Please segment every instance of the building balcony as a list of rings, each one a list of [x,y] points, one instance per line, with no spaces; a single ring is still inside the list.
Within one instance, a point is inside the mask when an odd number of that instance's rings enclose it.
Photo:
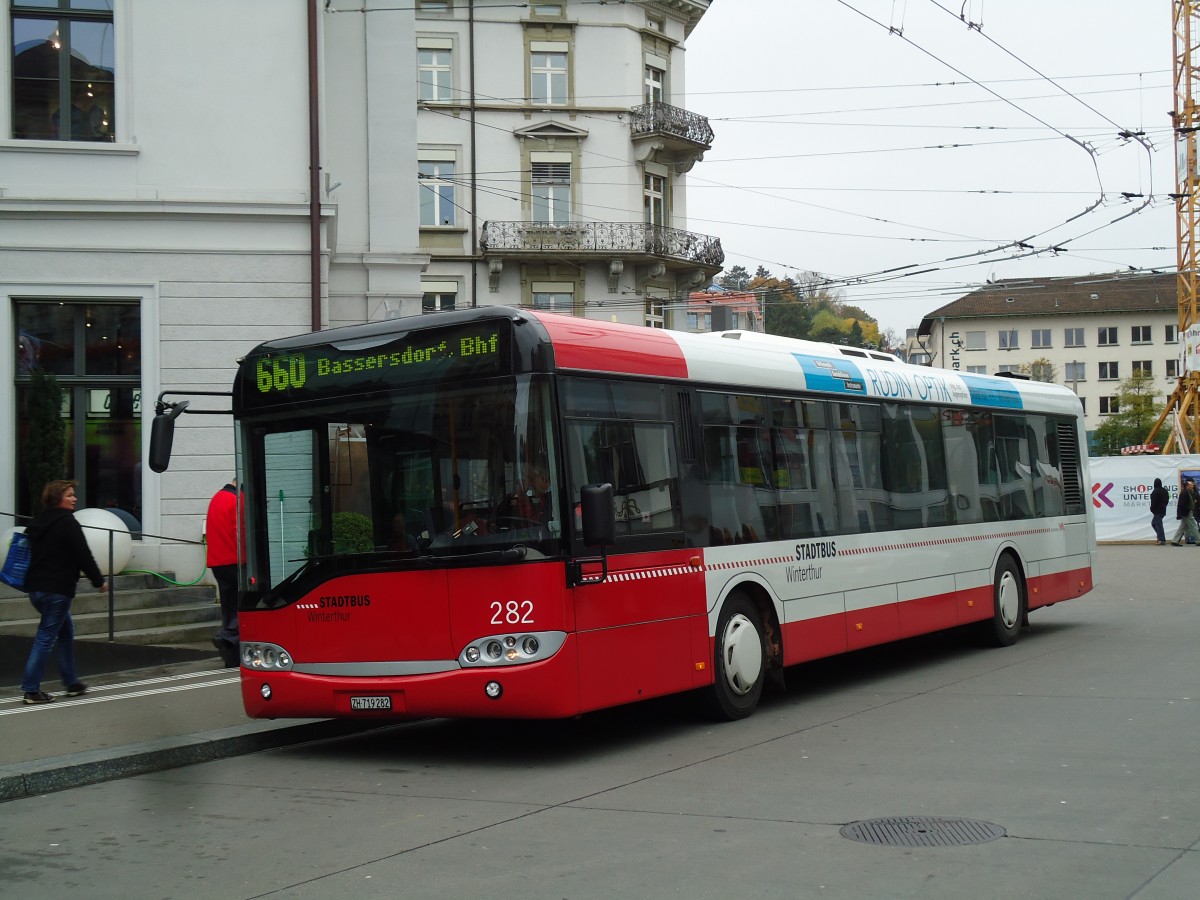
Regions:
[[[631,109],[631,137],[638,150],[638,161],[643,162],[654,156],[657,161],[674,165],[678,171],[687,172],[712,147],[714,133],[706,117],[657,101]]]
[[[497,275],[506,259],[545,262],[560,260],[583,264],[608,260],[610,273],[617,274],[628,264],[639,267],[655,277],[671,271],[677,275],[686,272],[685,283],[698,283],[715,275],[723,265],[724,255],[719,238],[645,223],[616,223],[608,222],[552,224],[511,221],[490,221],[483,224],[480,244],[484,257],[496,264],[489,267]]]

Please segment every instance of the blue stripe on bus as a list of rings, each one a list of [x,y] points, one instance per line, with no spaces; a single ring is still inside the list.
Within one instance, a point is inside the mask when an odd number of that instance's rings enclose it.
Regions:
[[[967,374],[959,374],[970,392],[972,404],[1014,409],[1023,409],[1023,403],[1019,392],[1013,387],[1003,383],[997,384],[994,380],[981,378]]]
[[[862,396],[867,394],[865,379],[856,365],[845,360],[838,360],[793,353],[794,357],[800,365],[805,376],[806,386],[810,389],[835,393]]]

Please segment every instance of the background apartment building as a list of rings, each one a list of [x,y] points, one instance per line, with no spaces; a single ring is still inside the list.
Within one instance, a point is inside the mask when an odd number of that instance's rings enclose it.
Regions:
[[[969,373],[1020,372],[1072,388],[1083,402],[1089,432],[1116,410],[1116,395],[1121,381],[1139,369],[1154,375],[1156,389],[1165,397],[1173,390],[1179,373],[1178,311],[1176,275],[1172,274],[1119,276],[1094,275],[1077,278],[1047,278],[989,284],[924,316],[917,334],[918,351],[930,354],[932,365]]]

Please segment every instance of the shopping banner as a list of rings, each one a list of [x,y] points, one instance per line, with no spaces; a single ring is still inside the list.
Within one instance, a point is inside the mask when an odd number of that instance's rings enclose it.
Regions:
[[[1193,477],[1200,488],[1200,455],[1170,455],[1152,454],[1143,456],[1093,457],[1089,459],[1091,482],[1091,501],[1096,521],[1097,542],[1138,541],[1154,542],[1149,505],[1149,497],[1155,478],[1160,478],[1172,497],[1163,523],[1169,540],[1176,529],[1175,506],[1184,477]]]

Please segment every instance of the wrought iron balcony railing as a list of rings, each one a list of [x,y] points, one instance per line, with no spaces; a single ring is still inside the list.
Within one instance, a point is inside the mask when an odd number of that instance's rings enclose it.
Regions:
[[[506,221],[485,222],[482,228],[481,246],[485,254],[535,252],[594,252],[600,255],[646,255],[719,269],[724,261],[724,253],[718,238],[667,227],[641,223],[575,223],[562,225]]]
[[[631,110],[631,129],[634,136],[662,133],[676,137],[707,148],[711,146],[714,139],[714,133],[706,117],[660,102],[655,102],[636,107]]]

